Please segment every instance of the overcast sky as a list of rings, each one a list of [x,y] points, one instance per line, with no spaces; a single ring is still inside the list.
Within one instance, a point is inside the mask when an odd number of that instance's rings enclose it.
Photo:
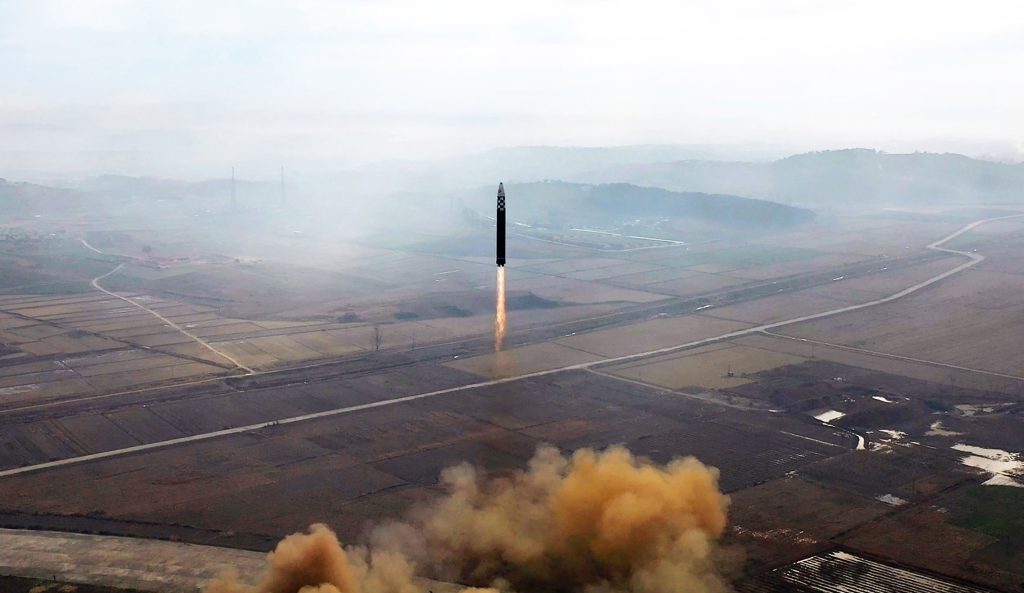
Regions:
[[[420,158],[520,144],[599,145],[646,143],[763,143],[799,147],[931,147],[938,139],[1017,148],[1024,140],[1024,4],[1020,0],[956,2],[761,0],[688,2],[610,1],[289,1],[0,0],[0,171],[70,168],[193,176],[230,163],[256,168],[275,162],[345,166],[388,158]]]

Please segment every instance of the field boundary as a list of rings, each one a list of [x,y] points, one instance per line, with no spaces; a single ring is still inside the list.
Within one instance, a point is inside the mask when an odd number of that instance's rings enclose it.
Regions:
[[[945,243],[983,224],[1013,218],[1024,217],[1023,213],[975,221],[927,245],[931,249],[968,257],[969,261],[886,297],[864,303],[743,329],[717,336],[653,350],[519,375],[493,379],[455,387],[364,404],[339,408],[238,427],[91,454],[0,471],[0,478],[168,447],[296,423],[393,405],[473,389],[497,385],[569,371],[590,369],[594,367],[674,352],[723,340],[759,333],[775,328],[871,307],[895,301],[980,263],[986,257],[977,253],[961,251],[940,247]],[[121,266],[103,276],[112,275]]]
[[[156,311],[142,304],[104,288],[98,282],[120,271],[126,265],[122,263],[106,273],[92,279],[91,284],[95,289],[132,305],[152,315],[165,324],[219,356],[229,361],[248,374],[253,374],[254,370],[243,364],[230,355],[217,349],[204,340],[194,335]],[[90,245],[84,238],[79,241],[86,247],[98,253],[108,255]]]

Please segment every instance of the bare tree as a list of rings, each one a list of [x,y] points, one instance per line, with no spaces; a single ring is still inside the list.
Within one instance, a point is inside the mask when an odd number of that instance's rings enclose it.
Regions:
[[[381,329],[380,325],[374,325],[374,331],[373,335],[374,345],[374,350],[379,351],[381,346],[382,340],[382,336]]]

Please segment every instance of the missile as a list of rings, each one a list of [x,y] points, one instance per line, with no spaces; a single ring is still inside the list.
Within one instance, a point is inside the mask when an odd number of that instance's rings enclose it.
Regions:
[[[496,228],[497,232],[496,243],[496,263],[498,267],[504,267],[506,259],[505,254],[505,195],[503,187],[503,183],[499,183],[499,187],[497,193]]]

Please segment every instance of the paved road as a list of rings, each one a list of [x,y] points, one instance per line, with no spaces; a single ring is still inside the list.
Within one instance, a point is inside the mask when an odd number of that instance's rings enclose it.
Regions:
[[[265,553],[148,539],[78,534],[47,531],[0,529],[0,574],[64,582],[89,584],[167,593],[194,593],[203,589],[207,581],[230,569],[238,570],[244,581],[257,577],[264,566]]]
[[[158,593],[200,593],[210,580],[232,570],[237,572],[240,582],[254,584],[266,566],[266,553],[220,547],[141,538],[80,534],[50,531],[0,529],[0,574],[68,583],[80,583]],[[438,593],[458,593],[464,589],[462,585],[416,578],[420,590]]]
[[[634,360],[652,356],[670,353],[737,337],[745,336],[784,326],[827,317],[893,302],[976,265],[985,259],[981,254],[965,252],[942,247],[941,245],[985,223],[1020,217],[1024,214],[1017,214],[976,221],[928,245],[930,249],[968,257],[969,261],[886,297],[863,303],[747,328],[712,337],[658,349],[503,378],[483,381],[451,388],[286,418],[119,449],[0,471],[0,478],[10,476],[130,454],[254,431],[275,426],[290,424],[372,409],[484,387],[492,386],[574,370],[586,370],[597,366]]]
[[[120,300],[149,313],[167,325],[219,356],[227,360],[248,374],[252,374],[254,371],[240,362],[230,355],[216,348],[202,339],[186,330],[157,312],[136,301],[120,295],[102,287],[99,282],[121,270],[125,264],[123,263],[108,272],[92,279],[91,284],[95,289]],[[80,239],[81,244],[95,252],[106,255],[105,253],[92,246],[84,239]]]

